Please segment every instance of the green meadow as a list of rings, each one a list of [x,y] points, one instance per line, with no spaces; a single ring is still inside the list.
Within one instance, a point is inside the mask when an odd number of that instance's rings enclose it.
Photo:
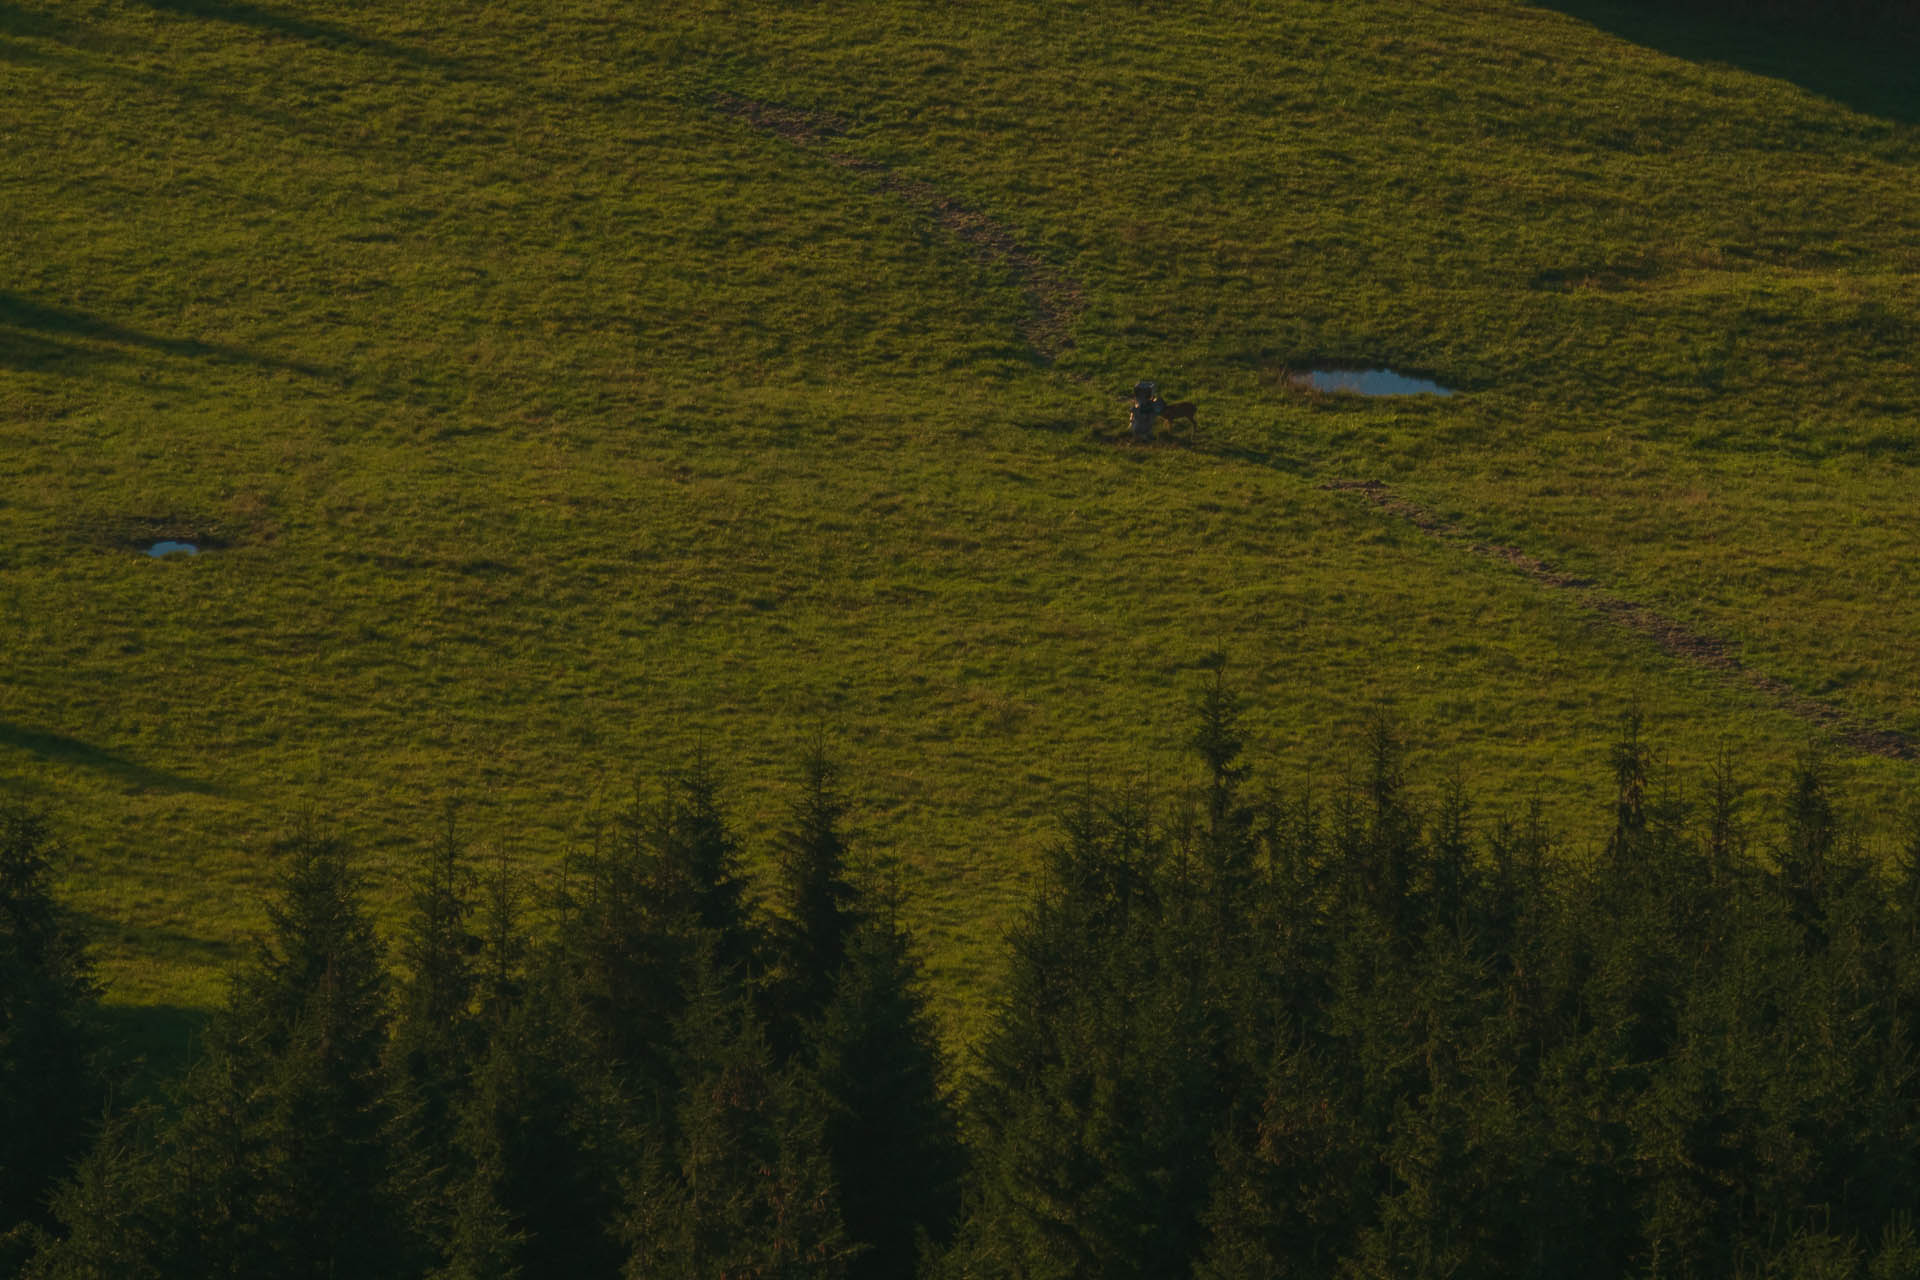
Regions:
[[[1908,49],[1583,2],[1134,4],[509,3],[370,6],[290,0],[0,1],[0,789],[51,811],[71,851],[66,888],[94,931],[109,1000],[129,1013],[217,1004],[235,948],[259,927],[273,838],[309,814],[350,836],[397,914],[400,875],[454,803],[468,837],[550,877],[605,813],[698,751],[717,762],[751,850],[785,819],[807,743],[823,739],[846,768],[860,853],[894,860],[950,1033],[969,1033],[1064,796],[1133,780],[1171,804],[1192,781],[1190,705],[1223,653],[1268,782],[1334,788],[1374,715],[1405,726],[1425,792],[1462,778],[1487,817],[1537,801],[1574,855],[1605,825],[1610,735],[1633,707],[1684,789],[1724,750],[1763,788],[1828,731],[1759,686],[1670,651],[1592,605],[1597,590],[1723,643],[1747,669],[1859,726],[1919,739],[1920,84]],[[1303,393],[1287,375],[1322,361],[1383,365],[1439,378],[1455,396],[1373,400]],[[1835,745],[1863,840],[1887,840],[1917,765]],[[1197,427],[1145,448],[1125,440],[1126,392],[1141,376],[1200,406]],[[1439,539],[1339,482],[1375,481],[1463,534]],[[1549,587],[1472,542],[1515,548],[1592,588]],[[727,105],[744,101],[821,124],[800,142]],[[929,210],[934,198],[1018,249],[999,253]],[[198,557],[144,555],[160,539],[196,541]],[[1035,305],[1059,322],[1035,349]]]

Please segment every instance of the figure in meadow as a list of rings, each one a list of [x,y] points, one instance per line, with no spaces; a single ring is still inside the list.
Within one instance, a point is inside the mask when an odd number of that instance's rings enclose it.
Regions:
[[[1130,428],[1136,441],[1146,442],[1152,440],[1154,424],[1159,415],[1165,411],[1166,405],[1159,397],[1155,383],[1149,380],[1143,380],[1135,384],[1130,415]]]

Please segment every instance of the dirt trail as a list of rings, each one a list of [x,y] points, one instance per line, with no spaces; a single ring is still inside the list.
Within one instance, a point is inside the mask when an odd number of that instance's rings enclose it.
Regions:
[[[708,99],[714,109],[865,178],[872,187],[904,202],[971,247],[978,261],[1011,271],[1020,282],[1029,308],[1018,328],[1023,339],[1048,363],[1072,347],[1071,327],[1084,307],[1084,292],[1076,282],[1021,244],[1012,229],[944,195],[930,184],[897,175],[885,165],[833,149],[834,142],[851,131],[854,121],[830,112],[803,109],[722,92]],[[1916,743],[1897,729],[1860,723],[1835,706],[1800,692],[1782,680],[1747,667],[1724,640],[1694,630],[1646,606],[1607,591],[1594,582],[1558,570],[1520,549],[1482,541],[1419,505],[1397,496],[1381,481],[1334,480],[1321,488],[1355,493],[1436,538],[1463,547],[1484,558],[1502,562],[1543,587],[1575,594],[1583,605],[1622,630],[1650,639],[1666,653],[1759,693],[1776,706],[1832,734],[1853,751],[1899,759],[1916,758]]]
[[[1084,306],[1084,293],[1077,283],[1021,244],[1012,229],[944,195],[930,184],[899,176],[885,165],[832,149],[833,142],[849,132],[854,122],[832,113],[797,108],[719,92],[708,100],[716,110],[818,155],[830,163],[864,177],[872,187],[902,201],[969,246],[978,261],[1010,271],[1019,280],[1029,308],[1017,326],[1021,337],[1044,360],[1052,362],[1072,346],[1071,327]]]
[[[1591,580],[1564,573],[1517,548],[1482,541],[1425,508],[1399,496],[1380,481],[1335,480],[1320,485],[1323,489],[1355,493],[1438,539],[1464,547],[1479,556],[1506,564],[1542,587],[1574,593],[1584,605],[1620,629],[1648,638],[1670,656],[1715,672],[1762,695],[1782,709],[1830,733],[1853,751],[1898,759],[1915,759],[1916,746],[1906,734],[1888,727],[1863,724],[1832,705],[1798,691],[1784,681],[1746,666],[1726,641],[1695,630],[1644,605],[1607,591]]]

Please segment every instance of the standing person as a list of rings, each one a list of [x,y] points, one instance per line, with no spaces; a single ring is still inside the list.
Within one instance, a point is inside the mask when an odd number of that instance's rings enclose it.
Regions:
[[[1129,426],[1136,441],[1146,442],[1152,439],[1155,422],[1166,406],[1158,394],[1156,384],[1149,380],[1142,380],[1134,386]]]

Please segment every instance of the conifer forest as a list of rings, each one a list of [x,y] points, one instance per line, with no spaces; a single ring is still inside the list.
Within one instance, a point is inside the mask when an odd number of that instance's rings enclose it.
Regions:
[[[1613,806],[1605,844],[1573,857],[1528,812],[1484,819],[1458,782],[1416,804],[1396,727],[1377,720],[1337,786],[1287,793],[1263,782],[1242,750],[1239,694],[1218,674],[1196,700],[1193,784],[1171,799],[1092,788],[1067,802],[975,1052],[944,1055],[885,868],[854,869],[835,765],[816,751],[777,845],[769,900],[749,894],[712,766],[699,760],[617,814],[545,898],[466,848],[454,817],[421,844],[402,934],[389,953],[369,925],[352,850],[311,826],[281,842],[271,917],[184,1079],[164,1097],[117,1103],[102,1063],[84,947],[47,888],[53,833],[29,811],[7,811],[0,854],[7,1265],[31,1277],[1195,1276],[1904,1276],[1920,1268],[1911,1204],[1920,1156],[1920,825],[1884,872],[1849,838],[1829,761],[1809,750],[1776,795],[1757,795],[1737,758],[1685,783],[1662,775],[1633,715],[1611,750]],[[1768,807],[1783,835],[1762,850],[1749,833]]]

